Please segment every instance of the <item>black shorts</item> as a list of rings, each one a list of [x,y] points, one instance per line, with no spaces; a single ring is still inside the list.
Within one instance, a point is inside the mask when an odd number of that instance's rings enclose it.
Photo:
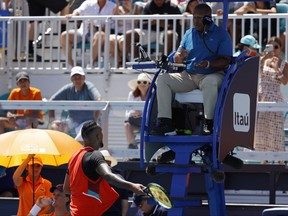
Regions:
[[[29,9],[29,15],[32,16],[44,16],[45,14],[45,9],[47,8],[53,12],[53,13],[57,13],[64,9],[68,4],[69,3],[65,0],[27,0]]]
[[[141,128],[142,121],[142,117],[137,117],[137,118],[130,116],[128,119],[128,121],[130,124],[131,125],[138,128]]]

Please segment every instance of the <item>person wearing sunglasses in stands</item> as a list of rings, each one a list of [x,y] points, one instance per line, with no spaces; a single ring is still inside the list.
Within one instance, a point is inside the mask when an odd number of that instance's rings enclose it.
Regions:
[[[142,111],[138,110],[127,110],[126,113],[126,120],[124,124],[126,137],[128,142],[128,148],[131,149],[138,149],[138,147],[136,143],[135,142],[135,138],[134,131],[139,131],[141,127],[142,117]],[[148,90],[152,79],[149,75],[150,74],[142,73],[138,75],[137,79],[130,80],[127,85],[133,90],[129,92],[128,97],[128,101],[145,101]]]
[[[265,49],[264,54],[261,58],[260,63],[260,76],[258,92],[258,101],[261,102],[263,101],[268,102],[283,102],[283,97],[280,90],[280,84],[286,85],[288,76],[288,66],[286,61],[281,59],[279,56],[281,48],[281,39],[277,37],[273,37],[269,39]],[[285,151],[284,136],[284,112],[278,112],[270,111],[268,112],[258,112],[257,118],[256,131],[256,135],[255,150],[260,151]],[[262,161],[262,163],[266,163],[269,161]],[[277,162],[282,163],[281,160]]]

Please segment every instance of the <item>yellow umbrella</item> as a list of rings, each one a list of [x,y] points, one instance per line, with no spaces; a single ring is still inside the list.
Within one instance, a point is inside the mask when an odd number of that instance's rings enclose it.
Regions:
[[[36,154],[41,157],[44,165],[58,166],[67,163],[73,154],[83,146],[73,138],[66,134],[58,131],[53,130],[39,129],[24,129],[5,133],[0,135],[0,166],[9,167],[17,166],[21,165],[23,161],[27,156],[29,154]]]

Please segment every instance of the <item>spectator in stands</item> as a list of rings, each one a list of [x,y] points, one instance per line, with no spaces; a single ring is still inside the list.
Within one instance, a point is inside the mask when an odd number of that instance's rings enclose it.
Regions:
[[[31,128],[37,128],[38,124],[39,123],[43,123],[44,118],[43,115],[42,111],[36,110],[17,110],[15,111],[8,111],[7,114],[7,119],[2,119],[2,124],[0,124],[0,131],[4,133],[4,128],[14,128],[18,129]],[[8,100],[42,100],[41,90],[38,89],[30,86],[30,78],[27,72],[19,72],[16,76],[16,83],[18,87],[12,90],[8,98]]]
[[[233,54],[233,56],[237,56],[241,54],[243,51],[247,50],[246,56],[253,56],[260,55],[259,50],[261,47],[258,43],[256,39],[251,35],[247,35],[243,37],[242,37],[239,44],[236,47],[236,53]]]
[[[168,210],[163,207],[159,205],[153,204],[149,204],[148,201],[150,198],[149,196],[145,195],[134,195],[133,198],[133,202],[132,207],[134,206],[138,207],[138,209],[142,212],[143,216],[167,216],[168,214]]]
[[[142,111],[138,110],[128,110],[130,111],[126,111],[126,119],[124,124],[126,137],[128,142],[128,148],[131,149],[138,149],[138,147],[136,143],[135,142],[135,137],[134,133],[135,131],[139,131],[141,127],[142,117]],[[128,101],[145,101],[146,97],[150,84],[152,80],[148,73],[142,73],[138,75],[137,79],[130,80],[127,85],[133,90],[129,92],[128,97]]]
[[[243,6],[237,9],[234,13],[240,15],[248,13],[259,13],[263,14],[276,13],[276,1],[266,2],[257,1],[255,2],[249,2],[251,3],[246,2]],[[267,3],[269,4],[266,4]]]
[[[234,27],[233,20],[230,20],[229,18],[227,27],[231,37],[233,40],[234,29],[235,27],[236,28],[236,32],[237,34],[235,35],[237,43],[240,40],[241,34],[240,35],[241,29],[241,21],[240,19],[236,20],[236,26]],[[208,2],[207,4],[211,7],[212,11],[212,14],[217,14],[217,16],[222,16],[223,14],[223,2]],[[228,11],[229,14],[232,14],[237,10],[244,5],[244,2],[229,2],[229,6]],[[220,25],[222,21],[220,19]]]
[[[98,149],[103,147],[103,136],[101,127],[94,121],[89,121],[83,125],[81,132],[82,137],[84,141],[84,147],[74,154],[70,160],[68,166],[68,170],[65,177],[64,184],[64,191],[66,194],[71,193],[71,199],[70,210],[72,215],[84,215],[88,212],[92,215],[101,215],[118,199],[119,195],[109,184],[126,190],[130,190],[137,194],[146,194],[142,191],[145,187],[141,184],[129,182],[112,173],[102,154]],[[99,202],[98,197],[101,197],[101,203]],[[97,188],[101,188],[102,190],[97,190]]]
[[[147,3],[149,0],[144,0],[142,1],[132,1],[134,2],[133,5],[134,9],[132,10],[134,10],[134,14],[141,14],[142,16],[144,8]]]
[[[119,65],[123,62],[122,61],[123,47],[120,46],[123,45],[124,35],[122,34],[126,33],[123,31],[131,30],[132,28],[132,22],[131,20],[127,20],[123,21],[124,20],[118,20],[117,22],[116,20],[117,32],[114,33],[116,34],[111,34],[110,37],[110,52],[111,56],[115,56],[115,49],[117,49],[117,61]],[[116,6],[113,13],[115,15],[133,15],[133,4],[132,0],[116,0]],[[105,38],[103,37],[102,36],[103,44]],[[137,24],[137,22],[134,22],[135,27]],[[122,4],[119,3],[121,2]]]
[[[29,15],[32,16],[44,16],[47,8],[56,14],[57,13],[61,11],[61,15],[65,15],[69,13],[69,6],[68,1],[64,0],[51,0],[47,1],[43,0],[27,0],[28,5],[29,9]],[[34,33],[35,25],[33,21],[31,21],[29,27],[29,45],[28,49],[29,51],[29,58],[30,60],[34,58],[34,49],[33,42],[35,39]],[[64,21],[61,25],[61,32],[66,30],[66,25]],[[36,54],[37,61],[41,61],[41,56],[37,55]],[[4,0],[4,2],[8,5],[11,0]]]
[[[85,80],[86,78],[83,68],[79,66],[76,66],[71,69],[70,78],[71,76],[71,83],[64,86],[53,95],[49,100],[62,100],[83,101],[101,101],[102,99],[100,94],[97,88],[90,82]],[[93,120],[98,121],[100,116],[100,110],[95,111],[91,110],[87,111],[79,110],[68,110],[68,117],[64,123],[63,128],[68,128],[68,133],[74,137],[76,134],[75,128],[79,126],[82,123],[89,120]],[[49,112],[49,122],[57,125],[60,121],[53,122],[55,119],[55,113],[52,109]]]
[[[50,197],[42,196],[38,197],[38,198],[35,204],[28,214],[28,216],[34,216],[38,215],[43,216],[68,216],[70,215],[67,209],[67,205],[68,205],[70,201],[70,197],[63,192],[63,184],[58,184],[57,186],[53,187],[50,188],[50,192],[53,194],[53,199],[52,201]],[[54,211],[49,213],[49,215],[47,214],[37,214],[39,213],[41,209],[45,208],[51,205],[54,209]]]
[[[223,15],[223,2],[207,2],[207,4],[211,7],[212,13],[213,14],[217,14],[217,16],[219,16]],[[235,13],[233,12],[243,6],[244,3],[242,2],[229,2],[229,6],[228,10],[230,10],[227,12],[231,13]]]
[[[119,195],[119,197],[114,203],[103,215],[104,216],[126,216],[128,211],[129,205],[128,200],[129,196],[129,192],[128,190],[120,189],[122,188],[113,187]],[[104,157],[106,162],[109,166],[110,167],[112,172],[121,178],[124,179],[124,177],[120,174],[120,170],[116,170],[114,167],[118,164],[117,159],[110,155],[109,151],[105,150],[101,150],[100,152]]]
[[[142,30],[141,28],[127,31],[125,36],[126,46],[126,57],[128,56],[131,50],[131,44],[134,49],[134,57],[138,57],[138,48],[134,45],[141,40],[142,45],[146,45],[150,42],[151,43],[155,42],[157,37],[159,37],[157,34],[157,27],[156,20],[152,20],[151,25],[151,32],[149,32],[148,27],[148,22],[144,22]],[[170,0],[164,1],[166,0],[150,0],[146,5],[143,13],[144,15],[171,14],[181,14],[181,13],[178,7],[170,2]],[[176,32],[173,32],[173,20],[168,20],[167,32],[164,32],[165,28],[165,21],[161,19],[160,23],[160,44],[164,44],[166,43],[167,47],[167,54],[171,53],[173,49],[173,36]],[[176,25],[175,27],[178,33],[180,30],[180,25]],[[167,42],[164,41],[164,34],[168,38]],[[123,46],[120,42],[120,47],[124,47]],[[134,34],[134,42],[132,40]],[[181,36],[177,34],[178,38]]]
[[[286,61],[279,58],[279,53],[281,49],[281,39],[277,37],[273,37],[267,42],[271,46],[271,50],[268,46],[264,51],[264,55],[261,57],[260,66],[260,77],[258,93],[258,101],[273,102],[283,102],[283,97],[280,90],[280,84],[286,85],[288,77],[288,66]],[[260,151],[285,151],[284,134],[284,113],[282,112],[266,111],[268,112],[259,112],[257,117],[255,150]]]
[[[104,29],[105,27],[105,19],[99,21],[99,19],[95,19],[91,25],[89,22],[83,21],[79,29],[73,29],[66,31],[61,34],[61,47],[62,45],[64,55],[66,55],[66,51],[68,54],[68,63],[70,68],[76,65],[72,58],[72,48],[74,44],[74,35],[76,34],[77,44],[83,40],[91,41],[90,36],[90,28],[93,27],[92,32],[93,30],[93,39],[92,43],[93,51],[93,64],[98,58],[98,49],[99,39],[105,35]],[[74,16],[85,16],[108,15],[112,15],[115,7],[115,5],[113,2],[105,0],[87,0],[82,3],[80,7],[74,10],[72,14],[67,15],[67,18],[70,18]],[[66,47],[66,42],[68,39],[68,47]],[[101,43],[101,49],[104,45],[104,43]]]
[[[15,170],[14,166],[13,168],[7,168],[2,176],[0,176],[0,197],[14,197],[18,196],[17,189],[15,189],[14,183],[12,177]],[[2,166],[1,168],[3,168]]]
[[[199,4],[199,1],[197,0],[189,0],[187,3],[185,10],[183,14],[183,16],[187,17],[188,15],[192,15],[195,7]],[[190,20],[185,20],[185,29],[191,28],[190,22],[191,24]],[[181,24],[182,26],[182,21]]]
[[[13,179],[14,183],[17,188],[19,195],[19,206],[18,210],[17,215],[18,216],[28,215],[30,210],[33,205],[33,200],[39,198],[37,197],[42,196],[53,197],[49,190],[52,185],[50,181],[41,177],[41,171],[43,167],[43,163],[40,157],[36,156],[33,154],[29,154],[22,164],[18,167],[13,175]],[[39,213],[45,213],[49,211],[50,207],[48,207],[44,209]],[[22,175],[26,168],[28,174],[27,177],[22,177]],[[35,188],[34,195],[32,191],[33,186]],[[34,157],[34,160],[31,158]],[[33,162],[31,162],[34,161],[34,165]]]
[[[243,3],[245,4],[234,12],[234,13],[240,15],[248,13],[267,14],[273,13],[277,13],[276,6],[276,2],[277,1],[274,0],[265,2],[259,1],[253,2],[249,2]],[[262,38],[261,44],[262,42],[262,44],[266,43],[268,38],[276,34],[276,20],[274,19],[272,20],[271,25],[271,29],[269,29],[272,35],[268,35],[268,20],[266,19],[262,19],[262,29],[260,29],[260,24],[258,20],[255,20],[253,32],[253,34],[258,36],[261,30]],[[249,32],[250,34],[250,24],[251,26],[250,20],[246,20],[245,34]],[[241,24],[238,25],[241,26]],[[240,35],[239,32],[238,35]]]
[[[183,15],[187,14],[188,15],[192,15],[195,7],[199,4],[199,0],[189,0],[186,5],[186,8],[183,14]]]
[[[197,0],[189,0],[187,3],[185,11],[183,14],[183,15],[188,14],[188,15],[192,15],[195,7],[199,4],[199,1]]]

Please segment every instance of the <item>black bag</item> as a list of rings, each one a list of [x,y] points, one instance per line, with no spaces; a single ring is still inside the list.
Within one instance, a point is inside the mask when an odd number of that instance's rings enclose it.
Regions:
[[[174,124],[177,131],[177,133],[181,134],[181,131],[190,131],[189,133],[187,132],[187,135],[191,133],[196,135],[197,133],[198,127],[200,126],[201,122],[200,123],[203,113],[203,104],[199,103],[187,104],[181,104],[175,101],[172,106],[172,119]]]
[[[128,122],[133,126],[136,127],[141,128],[142,118],[143,117],[134,117],[132,116],[128,118]]]

